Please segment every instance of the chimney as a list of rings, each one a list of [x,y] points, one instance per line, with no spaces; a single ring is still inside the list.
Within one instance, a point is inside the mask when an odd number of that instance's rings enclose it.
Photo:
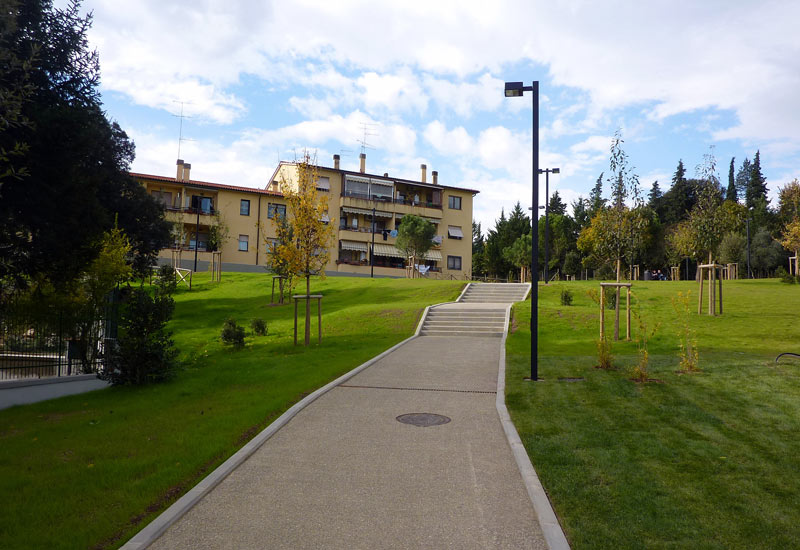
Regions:
[[[190,181],[190,174],[191,164],[186,162],[183,166],[183,181],[187,181],[186,182]]]
[[[434,185],[438,185],[438,171],[432,171],[432,182]]]
[[[389,174],[388,173],[384,173],[384,177],[388,177]]]
[[[422,164],[420,165],[421,171],[421,182],[425,183],[426,181],[426,174],[427,168],[426,164]]]
[[[361,173],[365,173],[366,165],[366,154],[361,152],[360,157],[360,171]]]
[[[177,171],[176,180],[179,181],[183,181],[183,179],[184,161],[182,159],[178,159],[176,163],[177,167]]]
[[[340,156],[339,154],[335,154],[333,155],[334,165],[334,169],[339,170],[340,168]]]

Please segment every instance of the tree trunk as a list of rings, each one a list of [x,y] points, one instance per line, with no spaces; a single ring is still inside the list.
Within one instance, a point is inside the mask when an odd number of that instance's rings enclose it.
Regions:
[[[305,317],[305,346],[307,347],[310,342],[310,275],[306,275],[306,297],[305,304],[306,308]]]
[[[619,322],[620,300],[620,287],[615,287],[615,296],[616,300],[615,313],[614,341],[619,341]],[[616,281],[618,284],[621,280],[621,258],[618,258],[616,268]]]

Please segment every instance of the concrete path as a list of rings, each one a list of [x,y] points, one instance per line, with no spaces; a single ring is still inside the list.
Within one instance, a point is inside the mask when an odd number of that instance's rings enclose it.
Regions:
[[[169,524],[150,549],[362,548],[367,549],[396,548],[549,548],[524,481],[495,406],[498,387],[498,369],[505,338],[450,336],[418,336],[397,347],[366,369],[332,389],[305,407],[179,518],[172,508],[155,521],[122,548],[143,548],[150,542],[145,532],[158,533]],[[396,417],[411,413],[431,413],[448,417],[450,422],[425,428],[399,422]],[[446,309],[474,308],[474,304],[447,304]]]

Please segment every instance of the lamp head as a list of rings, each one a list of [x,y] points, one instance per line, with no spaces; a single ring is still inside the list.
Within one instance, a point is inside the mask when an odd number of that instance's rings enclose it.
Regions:
[[[523,95],[523,89],[524,87],[522,82],[505,82],[505,97],[518,97]]]
[[[559,174],[560,172],[560,168],[554,168],[550,171],[554,174]]]

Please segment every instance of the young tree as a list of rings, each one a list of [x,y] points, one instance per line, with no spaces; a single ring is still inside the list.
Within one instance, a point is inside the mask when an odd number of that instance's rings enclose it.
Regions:
[[[406,258],[410,258],[411,267],[420,259],[433,247],[433,239],[436,234],[436,228],[432,223],[421,217],[409,214],[404,216],[398,229],[398,234],[395,246],[405,254]],[[416,270],[412,269],[412,278]]]
[[[329,247],[333,237],[333,227],[323,221],[328,208],[327,197],[317,193],[318,174],[316,165],[312,163],[311,156],[306,152],[297,164],[297,182],[281,180],[281,190],[289,206],[289,222],[295,242],[295,247],[280,247],[280,253],[287,265],[291,266],[294,276],[306,278],[306,296],[310,295],[310,280],[313,275],[325,276],[324,268],[329,263]],[[305,299],[305,346],[310,344],[310,299]]]
[[[295,263],[299,260],[299,256],[294,251],[295,245],[292,227],[287,218],[276,212],[273,222],[275,226],[276,239],[267,246],[266,261],[268,270],[281,278],[278,280],[279,288],[279,303],[283,305],[285,292],[290,292],[294,285],[294,274],[300,270],[300,266]],[[264,226],[259,227],[264,242],[271,242]]]
[[[531,264],[532,242],[531,234],[527,234],[518,238],[511,247],[507,247],[504,251],[504,255],[507,261],[520,269],[520,281],[524,283],[527,279],[526,275],[529,270]]]
[[[795,258],[800,258],[799,251],[800,253],[800,217],[798,217],[786,224],[786,225],[782,233],[780,244],[786,249],[794,252]]]
[[[722,216],[722,195],[719,186],[719,181],[716,175],[716,161],[712,151],[704,157],[704,163],[696,168],[702,182],[699,192],[698,201],[690,213],[688,221],[692,236],[692,248],[698,255],[702,254],[703,260],[707,254],[708,263],[712,263],[712,258],[725,232]]]

